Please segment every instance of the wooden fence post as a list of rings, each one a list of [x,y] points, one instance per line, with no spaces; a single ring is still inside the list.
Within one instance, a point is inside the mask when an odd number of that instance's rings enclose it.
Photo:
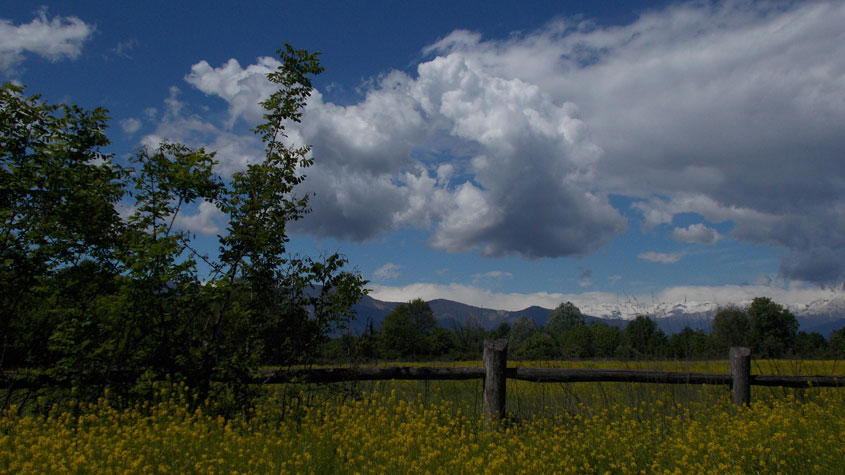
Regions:
[[[744,347],[731,347],[729,355],[730,365],[730,371],[732,378],[732,403],[736,405],[749,405],[751,392],[750,370],[751,352],[750,348]]]
[[[483,398],[483,411],[486,420],[498,420],[504,417],[505,413],[506,383],[507,349],[508,340],[504,339],[484,340],[483,364],[485,371]]]

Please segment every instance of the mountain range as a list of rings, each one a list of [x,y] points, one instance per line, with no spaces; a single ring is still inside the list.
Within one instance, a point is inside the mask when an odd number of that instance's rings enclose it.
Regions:
[[[627,303],[620,305],[604,304],[582,309],[587,323],[599,322],[622,328],[636,315],[642,314],[651,316],[660,328],[668,334],[677,333],[687,326],[695,330],[701,329],[709,333],[718,305],[704,302],[697,303],[657,304],[647,309]],[[504,322],[512,323],[523,316],[533,319],[538,326],[545,325],[552,309],[534,306],[517,311],[498,310],[478,307],[443,299],[427,301],[440,325],[450,329],[470,324],[492,330]],[[817,332],[828,338],[832,331],[845,327],[845,295],[817,300],[805,305],[790,308],[800,324],[799,331]],[[378,329],[385,317],[401,302],[387,302],[365,296],[354,308],[356,315],[349,327],[353,334],[361,334],[370,322]]]

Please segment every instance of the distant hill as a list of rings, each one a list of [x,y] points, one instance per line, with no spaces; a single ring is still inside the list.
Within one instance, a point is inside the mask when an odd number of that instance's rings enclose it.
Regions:
[[[809,333],[816,332],[829,339],[832,332],[845,327],[845,318],[832,319],[834,320],[820,318],[812,316],[808,317],[799,316],[797,318],[799,322],[799,331],[804,331]]]
[[[492,329],[504,322],[512,323],[524,315],[530,319],[534,319],[538,325],[544,325],[547,320],[550,310],[534,306],[518,311],[509,311],[488,309],[472,306],[449,300],[438,299],[428,302],[441,325],[449,328],[456,326],[463,326],[468,324],[482,327],[486,329]]]
[[[523,315],[535,321],[538,326],[546,324],[551,309],[533,306],[517,311],[508,311],[477,307],[445,299],[436,299],[428,302],[441,326],[448,328],[470,324],[480,326],[488,330],[494,329],[503,322],[512,323]],[[845,297],[817,301],[792,311],[798,319],[801,331],[817,332],[828,338],[832,331],[845,327]],[[669,334],[677,333],[687,326],[695,330],[701,329],[707,333],[711,330],[713,317],[717,309],[716,305],[701,304],[694,306],[679,305],[667,306],[658,313],[664,315],[654,319],[660,329]],[[386,302],[366,296],[354,306],[357,316],[350,324],[351,333],[361,335],[370,321],[378,329],[384,319],[401,302]],[[586,323],[603,323],[624,329],[629,320],[617,317],[622,313],[612,310],[602,309],[603,317],[585,315]]]
[[[446,328],[452,328],[469,324],[480,326],[488,330],[494,329],[504,322],[511,324],[523,316],[533,319],[538,326],[546,325],[551,309],[533,306],[517,311],[498,310],[478,307],[444,299],[435,299],[428,302],[434,314],[440,325]],[[379,328],[385,317],[398,306],[401,302],[385,302],[366,296],[353,307],[356,312],[356,318],[350,324],[350,330],[355,334],[361,334],[371,321],[375,328]],[[620,319],[585,316],[586,323],[601,322],[622,328],[627,324],[626,320]]]
[[[379,328],[384,319],[394,308],[400,304],[399,302],[384,302],[365,295],[353,308],[356,314],[354,320],[349,323],[349,329],[353,334],[360,335],[364,332],[368,324],[372,322],[375,328]]]
[[[826,299],[820,299],[812,302],[804,307],[793,310],[800,324],[800,330],[810,332],[818,332],[828,339],[832,332],[845,327],[845,296],[837,296]]]

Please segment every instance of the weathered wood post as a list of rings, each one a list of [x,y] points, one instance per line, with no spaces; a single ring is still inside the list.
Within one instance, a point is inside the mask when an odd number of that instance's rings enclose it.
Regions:
[[[751,392],[750,378],[751,358],[750,356],[751,352],[750,348],[744,347],[731,347],[729,355],[730,365],[730,370],[732,378],[732,403],[736,405],[749,405]]]
[[[508,341],[504,339],[484,340],[483,364],[485,371],[483,398],[483,411],[486,420],[499,420],[504,417],[505,413],[506,384],[507,346]]]

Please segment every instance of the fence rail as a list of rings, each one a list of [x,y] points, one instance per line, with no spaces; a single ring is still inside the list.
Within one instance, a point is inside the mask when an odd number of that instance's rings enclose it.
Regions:
[[[638,370],[507,367],[507,340],[489,340],[485,342],[483,367],[368,367],[262,370],[249,382],[255,384],[283,384],[293,382],[328,383],[351,381],[395,380],[463,380],[484,379],[484,406],[486,415],[492,417],[503,417],[506,387],[505,380],[511,379],[540,383],[606,382],[730,385],[732,389],[732,403],[737,404],[750,404],[750,386],[775,386],[795,388],[828,387],[845,387],[845,375],[828,376],[812,375],[787,376],[783,375],[750,375],[750,348],[732,348],[729,355],[731,374]],[[26,383],[13,373],[0,373],[0,389],[46,386],[50,383],[44,379],[39,381]]]
[[[460,380],[485,379],[485,367],[408,367],[402,366],[344,368],[318,368],[295,370],[262,370],[249,382],[253,384],[284,384],[294,382],[323,383],[333,383],[349,381],[404,380]],[[643,370],[587,369],[513,367],[505,369],[505,378],[540,383],[613,382],[643,383],[732,385],[732,375],[717,373],[653,371]],[[824,387],[845,387],[845,376],[825,376],[813,375],[795,376],[773,375],[750,375],[750,386],[775,386],[797,388]],[[13,372],[0,373],[0,389],[50,386],[52,382],[45,378],[32,382],[25,382]]]
[[[317,368],[305,370],[263,370],[252,382],[259,384],[283,384],[292,382],[331,383],[351,381],[400,380],[468,380],[485,378],[485,367],[416,367],[388,366],[383,367]],[[678,372],[638,370],[546,368],[520,367],[505,368],[505,378],[540,383],[613,382],[674,384],[690,384],[733,385],[733,377],[729,374],[693,372]],[[805,375],[792,376],[778,375],[749,375],[749,381],[751,386],[776,386],[796,388],[827,387],[845,387],[845,375],[837,376]]]
[[[350,381],[403,380],[460,380],[483,379],[485,374],[484,367],[403,367],[399,366],[377,367],[365,367],[335,368],[321,368],[281,370],[264,370],[259,372],[259,376],[253,380],[254,383],[273,384],[283,384],[293,382],[324,383],[332,383]]]

